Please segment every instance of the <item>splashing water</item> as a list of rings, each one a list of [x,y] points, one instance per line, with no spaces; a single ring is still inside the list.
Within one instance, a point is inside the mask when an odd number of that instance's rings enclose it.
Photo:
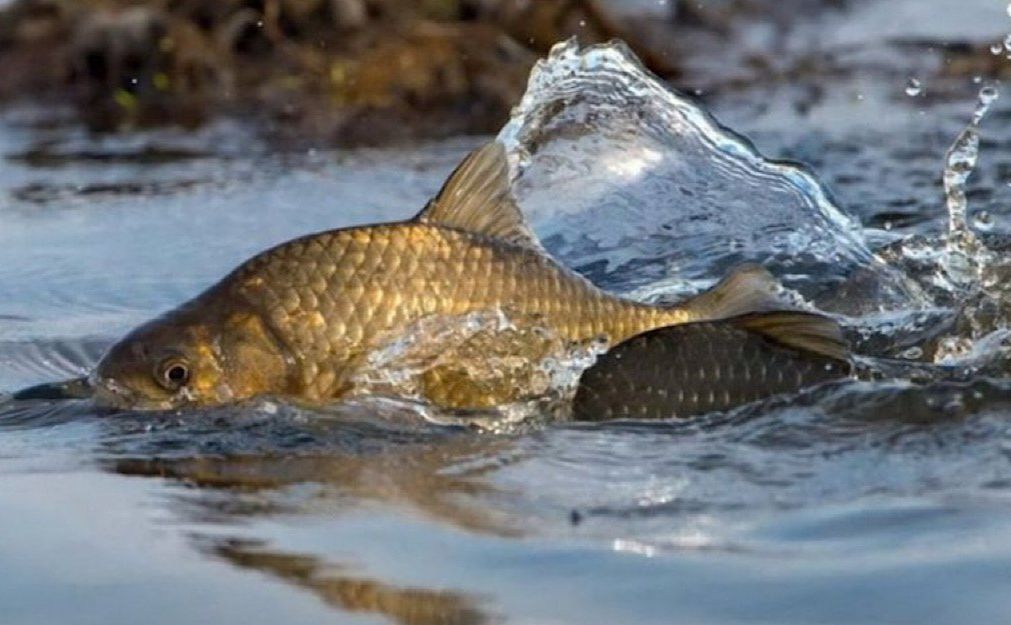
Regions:
[[[957,137],[946,153],[943,180],[949,223],[941,267],[950,289],[957,299],[965,303],[961,311],[964,322],[958,334],[941,338],[934,356],[934,362],[952,364],[980,359],[979,344],[996,346],[990,360],[1007,351],[1003,344],[1006,332],[1007,300],[1006,275],[1011,267],[986,246],[967,221],[968,204],[965,190],[966,182],[978,164],[981,123],[1000,94],[995,84],[987,84],[979,90],[976,106],[969,124]],[[978,214],[973,217],[973,224],[987,231],[993,225],[989,214]]]
[[[977,105],[970,122],[946,152],[943,182],[949,216],[949,228],[946,240],[947,255],[944,268],[952,281],[962,289],[972,289],[979,282],[982,268],[992,256],[967,223],[967,203],[965,191],[966,182],[976,166],[978,160],[980,137],[980,125],[999,93],[994,85],[987,85],[979,90]]]
[[[902,353],[914,353],[938,364],[955,365],[977,371],[994,365],[996,373],[1002,371],[1000,363],[1009,355],[1005,342],[1011,292],[1006,286],[1011,275],[1011,264],[987,245],[980,235],[994,230],[994,217],[983,209],[970,215],[966,191],[967,182],[978,165],[982,122],[1000,95],[996,84],[986,84],[979,89],[976,104],[969,122],[958,134],[946,152],[942,177],[948,223],[947,231],[939,236],[912,235],[881,250],[883,258],[919,284],[925,296],[923,308],[933,307],[942,313],[938,321],[946,334],[935,338],[921,349]]]
[[[817,179],[801,165],[765,159],[746,138],[720,125],[705,110],[649,73],[623,44],[583,47],[572,40],[558,45],[533,69],[527,91],[499,138],[508,148],[515,167],[515,189],[518,200],[548,248],[560,259],[610,289],[648,299],[682,296],[701,290],[738,263],[763,262],[787,284],[810,299],[840,287],[859,269],[863,299],[849,298],[846,313],[858,313],[884,306],[904,306],[917,299],[915,286],[871,253],[858,223],[837,206]]]
[[[500,311],[486,311],[457,316],[442,316],[423,319],[369,356],[363,369],[351,380],[352,395],[409,398],[421,403],[425,398],[438,404],[462,403],[453,399],[459,393],[466,392],[471,399],[463,403],[477,407],[471,411],[441,411],[427,403],[411,406],[426,420],[439,423],[447,421],[460,423],[462,419],[479,428],[502,431],[519,422],[527,425],[568,416],[580,375],[607,346],[606,340],[570,343],[534,318],[523,321],[517,316]],[[434,394],[440,389],[448,393],[445,397]]]

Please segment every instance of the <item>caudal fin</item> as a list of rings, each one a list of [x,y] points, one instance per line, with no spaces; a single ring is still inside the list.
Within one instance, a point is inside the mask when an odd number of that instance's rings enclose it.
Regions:
[[[712,289],[693,298],[680,306],[693,318],[701,321],[728,320],[741,329],[756,333],[784,346],[840,360],[849,360],[849,349],[840,327],[832,318],[819,314],[795,310],[782,298],[780,285],[768,271],[757,265],[742,265],[732,271]]]
[[[754,313],[782,310],[788,307],[780,295],[781,287],[774,277],[765,269],[759,265],[747,264],[734,269],[716,285],[709,290],[690,299],[678,307],[690,313],[692,319],[709,320],[724,319]]]

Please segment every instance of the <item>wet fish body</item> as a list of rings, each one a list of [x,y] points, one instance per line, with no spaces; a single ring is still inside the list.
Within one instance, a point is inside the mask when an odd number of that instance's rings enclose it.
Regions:
[[[406,223],[334,232],[287,245],[253,261],[224,285],[220,297],[255,302],[286,353],[297,355],[298,366],[292,390],[315,401],[340,396],[363,358],[420,320],[430,316],[458,317],[472,312],[502,310],[512,322],[542,323],[566,340],[579,342],[605,336],[622,339],[646,329],[691,319],[690,311],[650,307],[610,296],[567,271],[535,250],[498,244],[494,239],[423,223]],[[481,405],[488,403],[474,396],[470,403]]]
[[[808,319],[791,311],[754,317],[750,316],[714,322],[696,322],[657,329],[636,336],[612,348],[583,373],[573,403],[573,418],[584,421],[684,418],[728,409],[846,377],[852,372],[850,362],[813,352],[794,349],[762,334],[760,327],[772,321],[786,327],[797,320],[806,325]]]

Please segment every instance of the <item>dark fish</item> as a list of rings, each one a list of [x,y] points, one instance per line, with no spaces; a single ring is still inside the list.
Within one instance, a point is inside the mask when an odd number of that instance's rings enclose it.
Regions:
[[[638,335],[612,348],[581,376],[573,407],[574,419],[586,421],[682,418],[728,409],[850,375],[852,368],[846,356],[846,348],[837,326],[824,317],[808,313],[783,311],[710,322],[696,322],[657,329]]]

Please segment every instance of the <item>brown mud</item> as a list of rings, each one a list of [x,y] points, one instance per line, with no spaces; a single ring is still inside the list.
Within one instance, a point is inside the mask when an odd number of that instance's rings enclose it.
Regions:
[[[588,0],[544,0],[539,2],[442,0],[154,0],[17,0],[0,13],[0,98],[69,101],[92,130],[117,130],[162,124],[197,125],[217,115],[256,115],[274,133],[332,143],[380,143],[392,140],[495,131],[522,93],[532,62],[556,41],[577,35],[590,42],[625,36],[623,24]],[[675,71],[647,49],[643,54],[661,74]]]

